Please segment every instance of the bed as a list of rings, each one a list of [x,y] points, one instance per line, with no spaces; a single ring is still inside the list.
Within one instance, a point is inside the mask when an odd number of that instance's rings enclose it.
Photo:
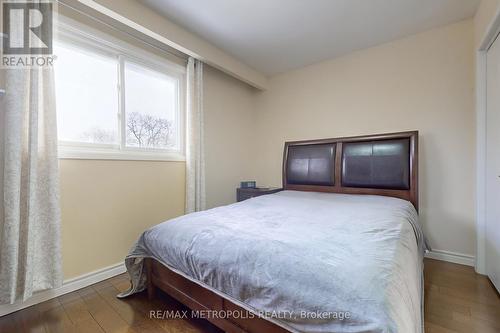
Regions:
[[[283,159],[283,191],[234,204],[186,215],[157,225],[143,233],[125,260],[132,284],[130,289],[119,297],[125,297],[145,289],[152,298],[158,287],[193,310],[194,315],[207,319],[226,332],[423,332],[423,254],[426,246],[417,215],[418,203],[418,132],[404,132],[389,134],[306,141],[286,142]]]

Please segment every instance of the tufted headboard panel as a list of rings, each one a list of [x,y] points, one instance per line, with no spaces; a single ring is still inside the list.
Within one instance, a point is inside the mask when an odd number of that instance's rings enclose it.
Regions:
[[[285,142],[283,165],[283,189],[294,190],[326,192],[354,194],[369,194],[391,196],[409,200],[418,210],[418,131],[407,132],[314,140]]]

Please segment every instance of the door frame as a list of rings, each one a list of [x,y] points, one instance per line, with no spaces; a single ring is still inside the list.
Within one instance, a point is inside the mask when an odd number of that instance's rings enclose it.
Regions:
[[[486,129],[487,107],[487,52],[500,32],[500,10],[498,10],[484,37],[479,46],[475,51],[476,59],[476,114],[476,211],[476,252],[475,269],[477,273],[486,275],[486,148],[487,140]]]

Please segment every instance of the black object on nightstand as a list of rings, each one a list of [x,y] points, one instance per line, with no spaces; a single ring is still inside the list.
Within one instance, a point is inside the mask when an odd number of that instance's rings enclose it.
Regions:
[[[238,202],[243,201],[250,198],[259,196],[263,195],[272,194],[277,192],[282,191],[282,188],[270,187],[257,187],[255,188],[237,188],[237,200]]]

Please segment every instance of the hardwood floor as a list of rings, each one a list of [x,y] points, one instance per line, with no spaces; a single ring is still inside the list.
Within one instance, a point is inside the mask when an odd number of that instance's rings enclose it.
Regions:
[[[108,333],[129,332],[193,333],[200,332],[221,332],[216,327],[203,320],[182,319],[166,320],[149,318],[149,310],[186,310],[183,306],[166,295],[160,294],[156,300],[149,302],[145,292],[123,300],[115,298],[118,292],[127,289],[128,281],[125,275],[121,275],[83,289],[0,318],[0,333],[40,332],[49,333],[56,332],[104,332]],[[500,332],[500,298],[487,278],[476,274],[471,267],[425,259],[425,324],[427,333],[474,332]]]
[[[500,332],[500,297],[487,277],[475,273],[473,268],[430,259],[425,259],[425,325],[427,333],[464,332],[479,332],[483,333]]]

